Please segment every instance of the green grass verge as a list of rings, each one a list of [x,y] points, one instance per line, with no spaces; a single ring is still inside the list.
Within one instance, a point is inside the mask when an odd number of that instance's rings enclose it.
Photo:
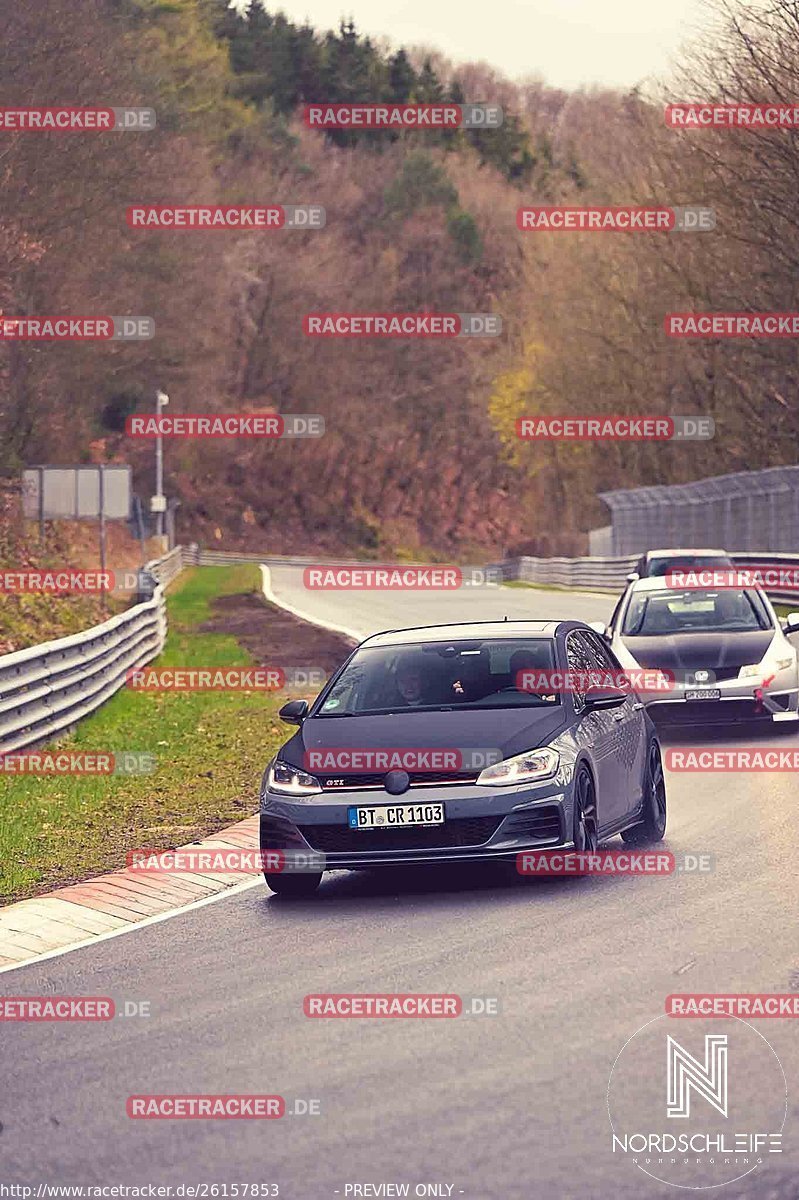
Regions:
[[[139,847],[169,848],[220,828],[256,811],[258,786],[264,764],[285,738],[285,728],[276,717],[281,695],[270,693],[138,693],[123,689],[97,713],[87,719],[58,747],[88,751],[144,751],[157,755],[156,773],[144,776],[62,777],[0,777],[0,896],[6,902],[125,865],[125,851]],[[165,651],[153,666],[245,666],[254,660],[231,635],[200,633],[197,627],[210,618],[213,598],[260,589],[257,566],[196,568],[182,575],[168,598],[170,629]]]

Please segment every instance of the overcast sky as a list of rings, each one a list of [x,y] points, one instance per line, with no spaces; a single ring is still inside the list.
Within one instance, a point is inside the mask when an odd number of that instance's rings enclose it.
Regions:
[[[273,13],[280,9],[299,23],[305,19],[322,32],[338,26],[341,16],[352,16],[360,32],[389,38],[395,46],[430,45],[456,62],[484,60],[514,80],[527,75],[539,75],[550,85],[570,88],[593,83],[624,87],[667,72],[671,55],[707,23],[707,10],[703,0],[492,0],[484,6],[477,0],[272,0],[265,5]]]

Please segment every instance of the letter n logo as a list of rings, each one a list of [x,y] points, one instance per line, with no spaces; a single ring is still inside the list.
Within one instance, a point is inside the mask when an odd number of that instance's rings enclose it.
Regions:
[[[690,1092],[692,1088],[723,1116],[727,1118],[727,1035],[705,1035],[705,1061],[703,1065],[669,1035],[667,1035],[667,1117],[672,1118],[688,1118],[690,1114]]]

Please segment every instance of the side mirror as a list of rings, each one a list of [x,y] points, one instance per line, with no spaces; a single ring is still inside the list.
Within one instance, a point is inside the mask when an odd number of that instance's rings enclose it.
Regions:
[[[799,612],[794,611],[789,613],[786,618],[783,627],[785,633],[799,633]]]
[[[629,696],[629,691],[614,690],[590,693],[585,696],[585,705],[586,711],[603,710],[618,708],[625,703]]]
[[[589,622],[589,627],[595,631],[600,636],[607,641],[611,640],[610,628],[604,622]]]
[[[303,699],[288,701],[279,711],[278,715],[286,723],[300,726],[309,712],[309,705],[307,701]]]
[[[637,572],[632,572],[627,574],[626,579],[626,583],[631,583],[637,581],[640,577]]]

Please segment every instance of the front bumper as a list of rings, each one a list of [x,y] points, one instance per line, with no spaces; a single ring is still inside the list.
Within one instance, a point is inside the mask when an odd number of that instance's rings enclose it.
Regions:
[[[325,870],[483,860],[514,859],[519,852],[538,848],[571,846],[571,786],[546,780],[539,784],[494,791],[473,785],[414,787],[400,797],[379,790],[337,792],[334,803],[328,793],[299,801],[265,791],[261,797],[260,831],[261,849],[309,851],[324,855]],[[349,807],[377,807],[404,803],[444,803],[445,819],[444,825],[350,829],[348,822]]]
[[[658,726],[675,725],[728,725],[738,723],[774,724],[799,722],[799,688],[777,680],[775,686],[758,689],[753,680],[734,680],[718,681],[714,686],[721,694],[718,700],[686,700],[683,688],[664,696],[642,693],[641,698],[646,704],[649,715]]]

